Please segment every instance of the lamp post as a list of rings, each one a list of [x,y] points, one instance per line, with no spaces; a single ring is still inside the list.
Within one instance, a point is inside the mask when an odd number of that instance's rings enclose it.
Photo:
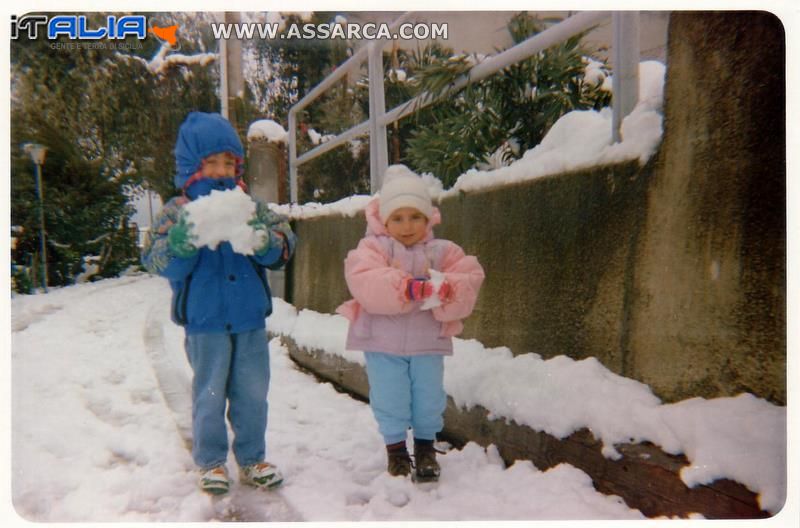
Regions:
[[[40,237],[40,248],[42,272],[42,286],[45,292],[48,292],[48,275],[47,271],[46,236],[43,202],[43,187],[41,173],[45,158],[47,148],[43,145],[32,143],[24,145],[24,150],[29,154],[36,167],[36,188],[39,205]]]

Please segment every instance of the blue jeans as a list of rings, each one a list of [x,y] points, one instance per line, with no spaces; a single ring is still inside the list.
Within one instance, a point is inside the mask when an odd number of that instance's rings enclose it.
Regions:
[[[434,440],[443,427],[443,414],[446,407],[446,394],[443,387],[444,357],[439,355],[400,356],[377,352],[365,352],[366,366],[370,388],[369,397],[372,410],[386,444],[392,444],[405,440],[408,428],[412,428],[415,439]]]
[[[225,417],[227,403],[229,404],[227,416],[234,433],[233,450],[237,463],[241,466],[262,462],[265,456],[265,436],[268,410],[267,397],[270,375],[268,342],[265,329],[253,331],[236,334],[187,334],[185,341],[186,353],[194,373],[192,385],[192,397],[193,459],[200,468],[209,469],[225,463],[228,455],[228,441]]]

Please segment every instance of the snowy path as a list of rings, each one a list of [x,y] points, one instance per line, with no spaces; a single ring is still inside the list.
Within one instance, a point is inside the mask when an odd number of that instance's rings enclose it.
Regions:
[[[215,502],[197,490],[193,463],[185,445],[187,394],[190,372],[183,356],[182,331],[168,320],[169,287],[163,279],[135,276],[54,290],[49,294],[12,298],[12,498],[18,515],[34,521],[195,521],[260,518],[276,521],[622,519],[643,518],[638,511],[629,509],[619,498],[597,494],[586,474],[566,464],[541,473],[529,463],[517,463],[506,470],[495,450],[471,444],[442,456],[443,476],[438,486],[424,488],[386,474],[383,447],[368,407],[297,370],[278,340],[271,341],[272,377],[268,439],[269,458],[282,468],[287,483],[276,495],[236,488],[232,496]]]

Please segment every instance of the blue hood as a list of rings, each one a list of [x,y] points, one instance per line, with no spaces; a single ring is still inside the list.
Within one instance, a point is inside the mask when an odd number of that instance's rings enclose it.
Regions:
[[[239,158],[244,157],[242,144],[233,126],[223,117],[217,113],[191,112],[180,127],[174,152],[176,160],[177,172],[174,178],[176,188],[182,188],[191,176],[200,169],[203,159],[208,156],[222,152],[231,152]]]

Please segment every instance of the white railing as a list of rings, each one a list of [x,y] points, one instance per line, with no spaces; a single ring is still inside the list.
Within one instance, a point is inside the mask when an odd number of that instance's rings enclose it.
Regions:
[[[448,95],[444,94],[437,99],[426,92],[386,112],[384,96],[383,49],[390,41],[377,40],[359,50],[289,110],[289,149],[290,201],[296,204],[298,199],[298,167],[356,137],[369,134],[370,142],[370,187],[372,194],[380,188],[382,175],[388,164],[386,126]],[[576,14],[503,52],[491,57],[476,65],[464,75],[452,83],[447,93],[459,90],[468,84],[479,81],[512,64],[522,61],[602,22],[611,17],[614,36],[612,49],[614,70],[613,81],[613,141],[620,141],[619,131],[623,118],[631,112],[638,101],[639,17],[637,11],[617,12],[597,12],[589,11]],[[369,98],[369,119],[342,133],[297,157],[297,114],[344,76],[360,66],[366,57],[368,62]],[[415,13],[407,12],[392,23],[389,31],[394,31]]]

